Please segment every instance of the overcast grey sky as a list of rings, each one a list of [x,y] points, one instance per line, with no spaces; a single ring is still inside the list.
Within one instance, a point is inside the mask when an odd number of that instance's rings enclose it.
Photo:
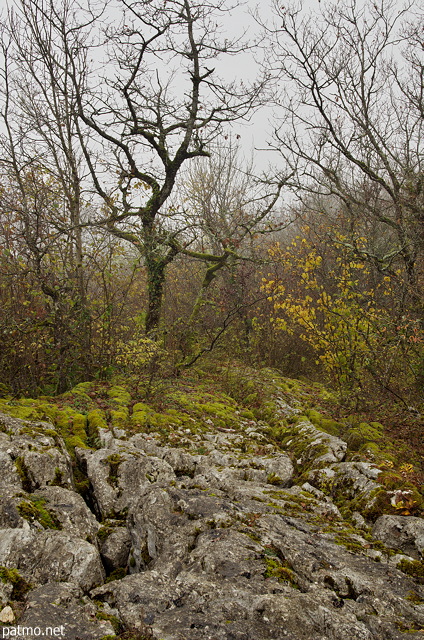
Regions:
[[[239,3],[235,0],[233,10],[229,13],[223,13],[221,22],[223,35],[231,38],[244,35],[245,40],[253,40],[259,37],[261,28],[253,15],[258,14],[260,20],[271,24],[274,19],[274,13],[272,9],[272,0],[267,0],[260,2],[256,0],[247,0]],[[228,133],[240,137],[241,145],[247,157],[255,150],[256,162],[260,168],[265,168],[272,159],[272,152],[258,151],[264,149],[272,131],[272,127],[269,122],[272,115],[272,108],[262,108],[247,122],[243,121],[227,126]],[[216,71],[226,79],[230,79],[252,81],[259,72],[259,66],[256,62],[252,51],[246,50],[233,57],[224,56],[222,61],[216,61]],[[11,7],[15,4],[19,4],[19,0],[0,0],[1,15],[5,14],[7,7]],[[108,12],[115,13],[118,21],[120,13],[118,7],[120,3],[111,1],[108,5]],[[309,8],[318,7],[318,0],[308,0],[302,4]]]

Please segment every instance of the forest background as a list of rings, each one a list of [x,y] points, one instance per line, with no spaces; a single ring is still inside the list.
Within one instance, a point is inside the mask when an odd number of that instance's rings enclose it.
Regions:
[[[276,367],[286,375],[328,382],[351,409],[362,411],[378,399],[411,416],[424,410],[423,245],[423,23],[418,1],[401,5],[391,0],[323,2],[313,7],[275,3],[265,25],[258,10],[251,18],[255,31],[230,35],[224,25],[245,7],[220,0],[119,0],[113,4],[44,0],[16,0],[4,14],[1,34],[0,223],[0,360],[2,393],[18,395],[58,394],[85,380],[129,373],[149,381],[180,375],[213,351],[215,359],[230,355],[250,365]],[[273,117],[261,144],[259,171],[256,152],[247,160],[240,135],[251,120],[264,112]],[[240,79],[236,63],[248,58],[256,74]]]

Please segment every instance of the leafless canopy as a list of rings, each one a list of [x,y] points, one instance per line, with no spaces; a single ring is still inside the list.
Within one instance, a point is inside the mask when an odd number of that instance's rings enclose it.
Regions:
[[[9,17],[9,42],[14,65],[14,88],[21,86],[26,97],[17,107],[17,113],[36,111],[36,122],[28,120],[29,140],[38,151],[47,148],[57,171],[64,171],[63,158],[71,174],[74,191],[91,190],[104,204],[88,222],[102,226],[114,235],[132,243],[143,256],[148,275],[149,308],[147,330],[157,327],[166,266],[182,248],[181,240],[185,225],[180,225],[181,215],[166,204],[183,163],[193,158],[209,155],[209,148],[226,124],[249,118],[263,100],[263,91],[269,76],[267,72],[249,85],[243,81],[223,80],[218,71],[223,59],[255,45],[244,41],[242,33],[231,41],[223,34],[222,21],[240,5],[222,0],[118,0],[114,4],[87,0],[78,4],[67,0],[18,0]],[[16,134],[20,127],[16,127],[9,144],[16,148]],[[82,222],[74,216],[74,226]]]
[[[278,120],[272,145],[292,168],[296,177],[292,183],[299,197],[310,205],[310,195],[314,194],[313,202],[319,207],[325,197],[336,198],[350,211],[351,221],[366,220],[387,234],[391,248],[386,255],[376,252],[373,259],[386,269],[396,257],[403,260],[412,289],[416,290],[416,263],[419,252],[423,250],[423,110],[424,78],[422,32],[423,24],[418,5],[412,1],[404,5],[388,0],[371,0],[363,3],[347,0],[326,6],[312,16],[300,4],[284,7],[275,2],[276,19],[275,28],[271,30],[272,46],[269,62],[278,79],[277,105],[276,112]]]

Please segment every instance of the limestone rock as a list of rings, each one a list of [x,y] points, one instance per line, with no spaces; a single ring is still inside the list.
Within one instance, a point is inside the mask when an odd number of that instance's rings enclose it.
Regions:
[[[38,532],[21,529],[3,529],[0,538],[0,565],[18,569],[26,579],[37,584],[44,584],[50,581],[66,581],[73,582],[84,590],[90,589],[104,580],[104,572],[97,549],[91,544],[81,539],[61,531],[55,531],[51,530]]]
[[[77,456],[91,483],[93,494],[99,517],[109,518],[126,511],[143,489],[156,482],[170,482],[176,478],[172,468],[166,461],[154,456],[148,456],[141,451],[127,445],[114,449],[101,449],[93,452],[85,449],[77,449]]]
[[[24,518],[22,518],[18,511],[17,506],[20,501],[20,498],[0,496],[0,529],[6,528],[27,528],[27,524]]]
[[[365,510],[371,507],[373,500],[373,495],[377,489],[383,488],[377,481],[381,470],[370,463],[362,462],[344,462],[318,469],[311,470],[308,475],[308,479],[311,484],[331,494],[333,498],[338,496],[343,497],[343,500],[361,499]]]
[[[14,585],[9,582],[4,582],[0,579],[0,606],[4,606],[13,598],[11,598],[14,587],[12,586]]]
[[[12,451],[9,441],[4,442],[4,438],[0,438],[0,462],[1,470],[0,479],[0,491],[2,498],[13,495],[22,489],[22,484],[14,461],[11,455]]]
[[[13,623],[15,620],[15,616],[13,611],[11,607],[9,606],[5,606],[0,612],[0,622],[4,624]]]
[[[294,472],[294,468],[290,458],[287,454],[279,454],[275,453],[269,457],[254,457],[250,462],[251,466],[257,466],[264,469],[266,474],[264,482],[271,481],[274,485],[289,486],[291,483]]]
[[[55,514],[63,529],[68,533],[78,538],[94,541],[99,528],[99,524],[81,496],[77,493],[61,487],[55,486],[48,486],[34,493],[46,501],[45,507]]]
[[[372,531],[374,537],[382,541],[388,546],[397,549],[414,558],[419,559],[424,557],[424,519],[410,516],[383,515],[375,521]]]
[[[64,582],[58,583],[53,582],[41,586],[31,591],[28,597],[27,605],[23,615],[18,622],[23,627],[38,628],[44,631],[48,628],[56,629],[56,637],[61,637],[67,640],[100,640],[106,636],[115,635],[113,627],[110,621],[96,618],[97,609],[87,598],[84,602],[83,591],[76,584]],[[41,636],[28,634],[24,636],[30,640],[35,640]]]
[[[305,419],[297,424],[293,431],[293,437],[287,441],[285,447],[289,450],[293,450],[297,455],[297,461],[299,466],[314,466],[340,462],[345,458],[347,447],[347,443],[337,437],[320,430],[315,427],[310,421]]]
[[[304,421],[291,428],[282,452],[270,437],[267,424],[254,421],[240,422],[240,431],[217,431],[211,417],[208,432],[195,433],[192,440],[180,432],[179,446],[165,446],[152,434],[138,434],[126,440],[123,433],[103,429],[98,450],[76,449],[79,476],[86,474],[84,498],[75,492],[70,461],[61,441],[43,424],[7,419],[0,434],[0,461],[5,472],[0,480],[0,598],[3,609],[13,598],[16,569],[30,588],[25,601],[18,604],[16,624],[38,627],[63,626],[69,640],[97,640],[115,633],[111,622],[138,630],[141,635],[163,640],[397,640],[422,637],[424,625],[424,586],[397,568],[400,559],[420,559],[423,550],[424,522],[421,518],[382,516],[374,525],[372,535],[407,555],[392,558],[369,534],[370,529],[359,512],[380,489],[378,468],[366,462],[343,462],[347,444]],[[52,523],[40,516],[23,520],[21,501],[37,506],[42,498],[41,506],[56,516]],[[358,528],[343,518],[345,501],[350,501]],[[280,406],[281,413],[291,411],[290,406]],[[62,530],[46,529],[42,526],[61,526]],[[68,488],[56,486],[58,477]]]
[[[131,545],[131,536],[128,530],[124,527],[116,527],[100,544],[100,552],[103,563],[106,569],[110,572],[120,568],[124,568],[127,566]]]
[[[44,486],[57,483],[60,478],[60,483],[73,488],[73,478],[71,466],[71,460],[62,439],[58,436],[52,437],[52,424],[41,422],[30,422],[15,419],[0,413],[0,426],[5,430],[0,439],[0,463],[4,471],[0,480],[0,489],[3,495],[18,486],[26,491],[33,491]]]

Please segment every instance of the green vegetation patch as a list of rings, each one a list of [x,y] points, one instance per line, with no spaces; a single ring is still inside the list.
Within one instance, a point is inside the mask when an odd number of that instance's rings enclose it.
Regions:
[[[17,508],[21,516],[28,521],[31,522],[37,521],[45,529],[54,529],[58,530],[62,529],[62,526],[56,515],[50,510],[45,507],[46,501],[44,498],[35,496],[29,496],[27,500],[20,502]]]
[[[33,586],[21,576],[16,569],[12,569],[0,566],[0,578],[3,583],[9,583],[13,585],[13,590],[11,596],[12,600],[20,601],[24,599],[26,594]]]
[[[122,405],[127,406],[131,401],[131,394],[124,386],[118,385],[114,385],[107,391],[107,395],[114,403],[118,405]]]
[[[296,575],[287,560],[285,560],[280,551],[271,545],[264,547],[264,559],[266,566],[265,572],[263,574],[265,578],[275,578],[280,582],[289,584],[292,588],[299,589],[299,586]]]
[[[106,579],[106,583],[118,580],[120,580],[126,576],[127,574],[127,568],[121,567],[119,567],[110,573],[110,574]]]
[[[129,412],[127,407],[122,407],[118,409],[112,409],[110,413],[112,426],[119,428],[124,428],[128,426]]]
[[[108,621],[111,623],[114,630],[116,634],[120,633],[121,630],[122,632],[122,627],[121,623],[117,617],[110,614],[108,614],[102,611],[98,611],[96,614],[96,618],[100,620]],[[116,636],[113,637],[116,639]]]
[[[424,584],[424,562],[422,561],[414,560],[410,561],[406,559],[402,559],[397,565],[397,568],[401,570],[404,573],[412,577],[416,580],[421,584]]]
[[[68,483],[64,480],[63,473],[59,467],[55,467],[55,474],[53,479],[50,483],[51,486],[58,486],[64,488],[69,488]]]
[[[30,492],[32,489],[32,482],[30,476],[29,470],[25,462],[24,457],[18,456],[15,460],[15,465],[16,469],[21,481],[22,487],[26,492]]]
[[[339,436],[343,429],[343,425],[331,419],[325,417],[320,413],[314,409],[306,409],[305,414],[315,427],[318,429],[335,436]]]
[[[106,458],[106,462],[108,463],[109,467],[108,483],[112,486],[116,487],[118,483],[118,473],[120,464],[124,459],[120,454],[116,453],[112,454]]]
[[[358,538],[351,534],[345,531],[338,533],[334,536],[334,542],[338,545],[343,546],[349,551],[353,553],[362,553],[364,550],[364,544]]]
[[[420,605],[424,604],[424,600],[416,591],[410,590],[412,591],[409,591],[406,597],[406,599],[416,605]]]
[[[115,527],[105,525],[100,527],[97,533],[97,538],[102,542],[104,542],[115,529]]]

